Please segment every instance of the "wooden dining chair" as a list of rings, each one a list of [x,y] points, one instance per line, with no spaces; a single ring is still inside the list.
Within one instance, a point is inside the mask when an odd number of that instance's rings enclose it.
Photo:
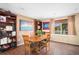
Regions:
[[[40,40],[38,36],[35,36],[31,38],[32,41],[30,46],[31,50],[31,53],[35,54],[39,54],[40,53],[39,40]]]
[[[47,54],[50,48],[50,41],[49,43],[50,39],[50,33],[45,33],[45,35],[43,35],[43,39],[44,38],[41,42],[41,47],[42,45],[44,49],[45,47],[45,50],[43,50],[47,52],[44,54]]]
[[[30,39],[29,35],[23,35],[24,45],[25,50],[25,54],[30,54]]]
[[[51,32],[47,33],[46,34],[48,40],[47,47],[47,51],[51,50],[50,49],[50,40],[51,36],[50,33]]]

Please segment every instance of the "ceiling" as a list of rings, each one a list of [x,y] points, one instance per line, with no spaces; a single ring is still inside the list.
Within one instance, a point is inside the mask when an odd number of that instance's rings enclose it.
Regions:
[[[19,14],[33,18],[40,19],[51,18],[55,18],[69,15],[76,13],[79,13],[79,4],[77,3],[0,3],[0,8],[4,8],[3,9],[12,11],[14,13]]]

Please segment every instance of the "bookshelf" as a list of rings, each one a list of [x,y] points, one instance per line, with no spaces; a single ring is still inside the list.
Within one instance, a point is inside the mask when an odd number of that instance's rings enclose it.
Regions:
[[[16,30],[16,15],[10,12],[11,11],[5,11],[7,10],[0,9],[0,49],[1,53],[3,51],[5,51],[11,48],[16,48],[17,46],[17,44],[16,33],[17,35]]]
[[[35,35],[37,35],[37,30],[42,30],[42,22],[38,20],[35,19]]]

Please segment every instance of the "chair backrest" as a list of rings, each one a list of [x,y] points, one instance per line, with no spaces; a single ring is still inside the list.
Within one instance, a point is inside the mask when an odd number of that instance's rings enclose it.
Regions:
[[[50,39],[50,33],[46,33],[45,35],[47,39]]]
[[[30,54],[30,41],[29,43],[30,38],[29,35],[23,35],[24,44],[25,52],[26,54]]]
[[[27,44],[27,41],[28,43],[30,38],[29,35],[23,35],[24,44]]]
[[[30,39],[29,38],[29,35],[23,35],[23,39],[26,40]]]

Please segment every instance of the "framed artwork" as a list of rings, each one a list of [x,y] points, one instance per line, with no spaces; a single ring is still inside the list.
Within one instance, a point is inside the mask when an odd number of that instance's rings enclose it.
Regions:
[[[43,30],[49,30],[49,22],[43,22]]]
[[[33,29],[33,25],[32,24],[33,22],[32,21],[24,20],[20,20],[20,28],[18,28],[22,31],[32,31]]]

